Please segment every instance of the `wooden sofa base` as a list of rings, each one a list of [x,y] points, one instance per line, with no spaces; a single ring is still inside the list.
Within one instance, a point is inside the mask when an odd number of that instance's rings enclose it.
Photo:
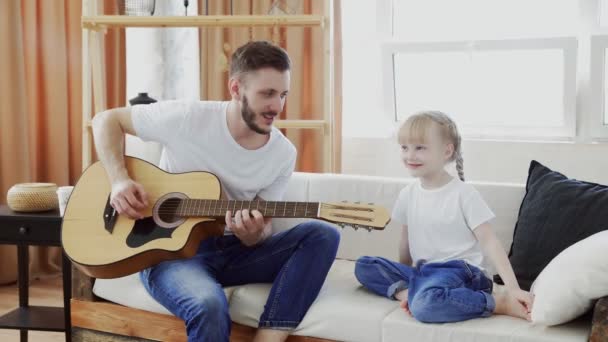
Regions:
[[[589,340],[591,342],[608,342],[608,297],[602,297],[596,304],[594,310],[592,322],[592,329]]]
[[[172,342],[187,341],[186,333],[183,321],[174,316],[150,312],[107,302],[97,302],[71,299],[71,321],[73,329],[72,342],[93,342],[97,341],[110,342],[132,342],[165,341]],[[233,323],[230,339],[231,342],[240,342],[251,341],[257,329]],[[333,342],[330,340],[300,336],[290,336],[287,342]]]

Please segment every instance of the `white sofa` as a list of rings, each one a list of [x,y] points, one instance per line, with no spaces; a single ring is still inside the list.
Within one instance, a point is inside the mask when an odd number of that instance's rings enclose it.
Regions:
[[[321,293],[294,334],[341,341],[377,342],[430,341],[524,341],[528,342],[571,341],[587,341],[591,327],[590,321],[578,321],[555,327],[536,326],[526,321],[505,316],[498,316],[449,324],[423,324],[406,315],[399,307],[397,302],[373,295],[361,287],[354,277],[354,260],[363,255],[373,255],[396,259],[399,239],[399,226],[391,222],[384,231],[343,230],[338,255]],[[331,202],[350,201],[373,202],[390,210],[399,192],[408,183],[406,179],[326,174],[295,173],[291,179],[285,200]],[[498,217],[493,221],[493,226],[505,249],[509,248],[520,204],[524,194],[524,185],[506,184],[473,183]],[[97,296],[123,305],[160,313],[169,313],[166,309],[151,298],[144,288],[136,274],[122,278],[110,280],[97,279],[93,291]],[[270,289],[270,284],[250,284],[226,289],[232,321],[255,328]],[[297,224],[298,220],[276,219],[273,224],[277,230],[287,229]]]

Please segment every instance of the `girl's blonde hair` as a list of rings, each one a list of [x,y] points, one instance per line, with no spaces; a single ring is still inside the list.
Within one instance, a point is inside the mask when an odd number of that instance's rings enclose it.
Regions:
[[[449,161],[455,161],[459,178],[464,181],[463,161],[461,143],[461,137],[457,129],[455,122],[447,115],[439,111],[422,111],[410,116],[400,127],[398,133],[398,139],[400,144],[404,144],[405,142],[420,143],[424,142],[428,131],[433,123],[437,124],[440,129],[441,134],[444,139],[453,144],[455,149]]]

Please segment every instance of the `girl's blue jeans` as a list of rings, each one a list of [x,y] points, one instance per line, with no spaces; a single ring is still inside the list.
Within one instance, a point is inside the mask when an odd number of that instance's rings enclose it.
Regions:
[[[492,315],[495,308],[495,301],[491,294],[493,286],[492,281],[479,269],[461,260],[454,260],[442,263],[419,263],[416,267],[412,267],[380,257],[372,257],[364,256],[357,260],[355,274],[360,283],[369,290],[381,296],[393,299],[395,294],[408,288],[408,303],[410,311],[417,320],[428,323],[437,323],[454,322]]]

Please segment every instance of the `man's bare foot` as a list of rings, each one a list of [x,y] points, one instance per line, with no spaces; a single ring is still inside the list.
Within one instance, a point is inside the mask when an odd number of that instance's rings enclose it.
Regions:
[[[531,316],[526,307],[522,303],[505,291],[505,292],[493,294],[495,301],[496,305],[494,313],[502,315],[507,315],[524,319],[531,321]]]

